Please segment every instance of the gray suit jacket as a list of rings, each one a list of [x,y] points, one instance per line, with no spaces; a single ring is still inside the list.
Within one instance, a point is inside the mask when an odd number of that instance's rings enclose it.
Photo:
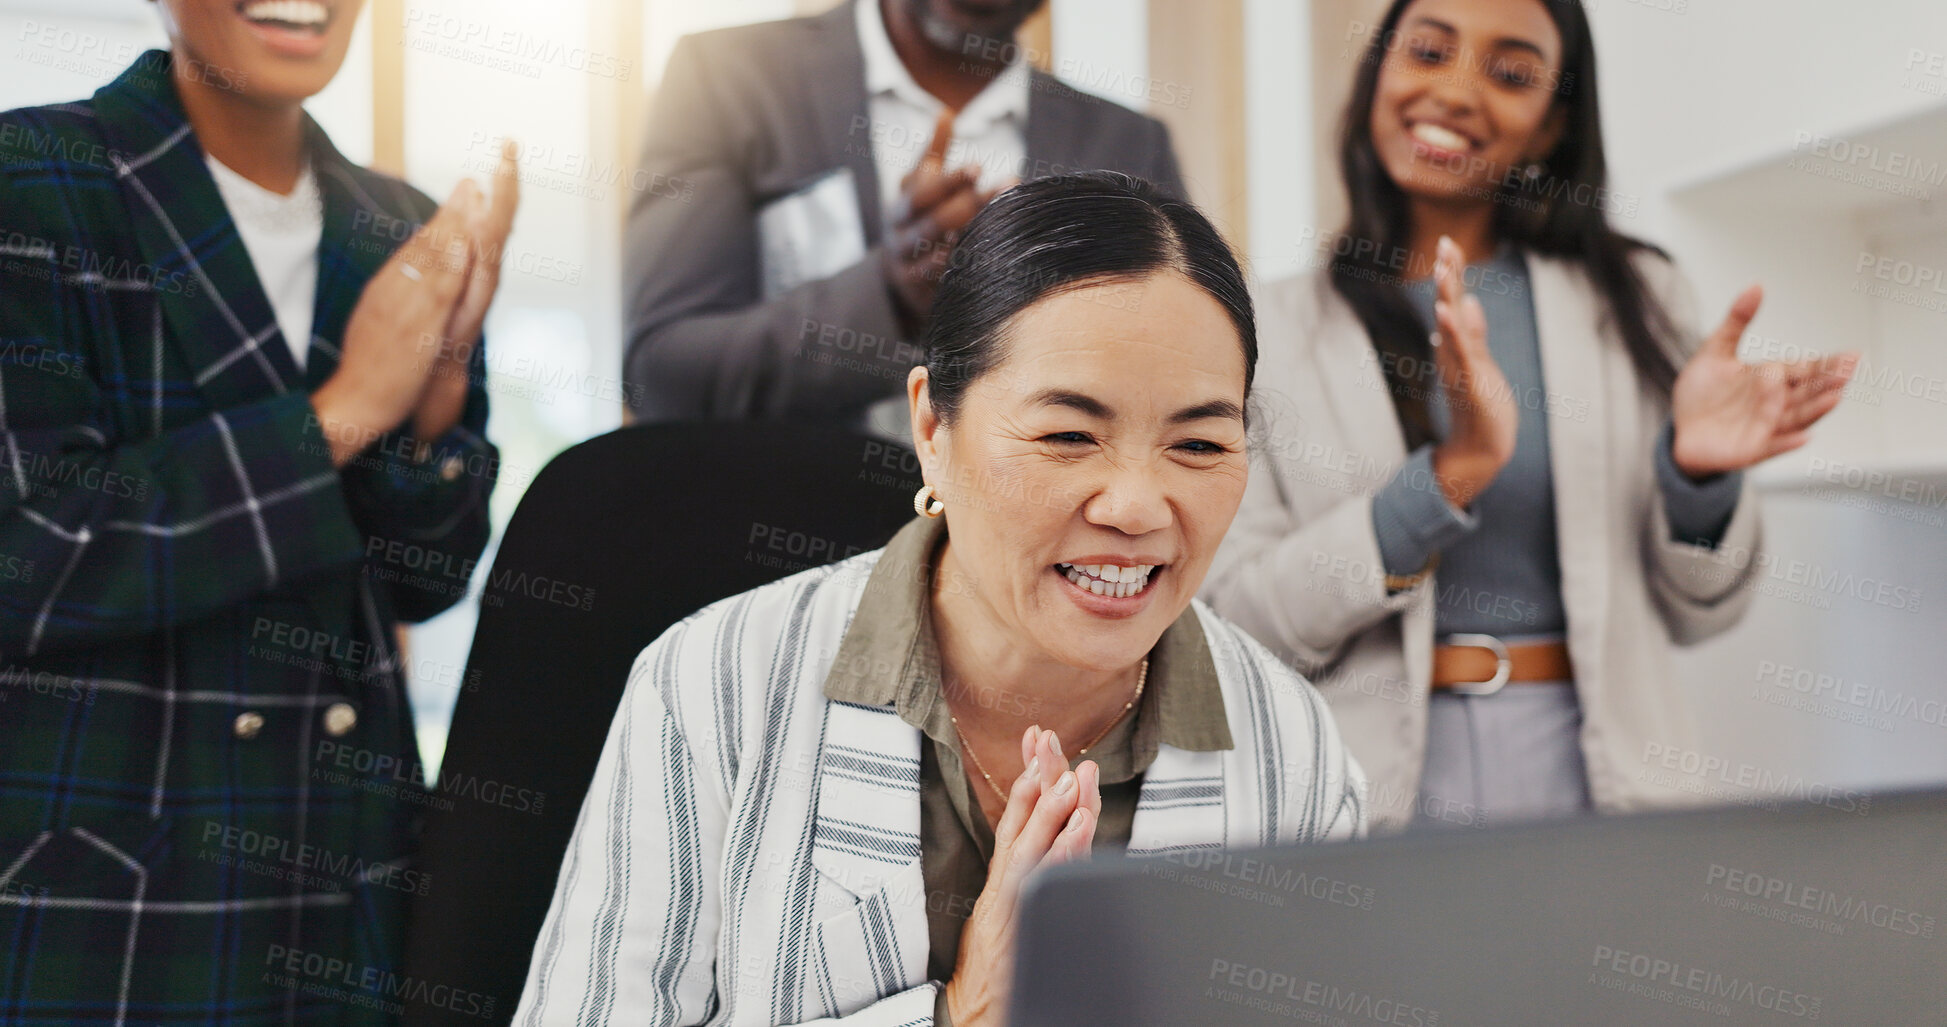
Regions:
[[[624,242],[627,313],[626,392],[639,422],[718,418],[808,417],[853,422],[870,404],[899,393],[919,351],[905,344],[879,262],[882,218],[869,129],[863,59],[850,2],[825,14],[709,32],[683,38],[672,53],[653,109]],[[1036,70],[1030,88],[1024,178],[1088,169],[1118,170],[1145,178],[1180,197],[1184,190],[1164,125],[1112,102],[1087,96]],[[763,300],[756,215],[767,204],[842,166],[852,169],[868,254],[849,269]],[[842,361],[820,362],[816,339],[825,324],[868,341],[847,347]]]

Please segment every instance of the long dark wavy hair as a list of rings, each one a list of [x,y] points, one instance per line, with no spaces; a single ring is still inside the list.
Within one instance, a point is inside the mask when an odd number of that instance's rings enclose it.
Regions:
[[[1596,57],[1588,20],[1580,0],[1541,0],[1563,39],[1563,58],[1553,102],[1564,108],[1566,129],[1556,147],[1543,161],[1545,189],[1526,188],[1503,177],[1496,197],[1495,230],[1499,238],[1538,253],[1578,263],[1605,299],[1639,378],[1655,392],[1667,396],[1678,372],[1666,342],[1676,337],[1669,315],[1648,291],[1631,258],[1639,250],[1662,251],[1613,229],[1598,198],[1609,195],[1597,86]],[[1340,165],[1351,208],[1345,239],[1377,245],[1339,245],[1330,266],[1331,282],[1362,322],[1379,357],[1409,449],[1431,440],[1434,434],[1426,406],[1427,388],[1409,375],[1410,370],[1431,368],[1430,330],[1398,284],[1398,272],[1388,260],[1411,240],[1408,198],[1380,161],[1372,136],[1371,119],[1381,68],[1409,0],[1394,0],[1364,54],[1341,127]]]

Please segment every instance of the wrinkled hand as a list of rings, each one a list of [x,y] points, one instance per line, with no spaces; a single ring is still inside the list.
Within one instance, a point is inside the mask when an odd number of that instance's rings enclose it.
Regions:
[[[1508,382],[1489,351],[1485,314],[1478,298],[1466,292],[1463,280],[1464,255],[1451,238],[1440,238],[1434,273],[1437,295],[1435,306],[1435,359],[1448,413],[1449,430],[1433,456],[1435,475],[1450,505],[1463,510],[1490,485],[1513,456],[1520,415]]]
[[[996,827],[994,851],[983,890],[964,929],[954,975],[945,988],[948,1007],[955,1027],[1002,1027],[1006,1013],[1016,937],[1017,910],[1023,882],[1038,868],[1088,858],[1100,812],[1099,769],[1092,760],[1069,772],[1054,733],[1031,726],[1020,740],[1025,769],[1010,789],[1006,809]]]
[[[1736,299],[1726,317],[1679,374],[1672,393],[1673,455],[1678,468],[1693,479],[1743,469],[1802,446],[1810,439],[1810,427],[1836,407],[1858,365],[1859,353],[1849,352],[1789,362],[1743,363],[1737,356],[1738,343],[1762,302],[1763,290],[1754,284]]]

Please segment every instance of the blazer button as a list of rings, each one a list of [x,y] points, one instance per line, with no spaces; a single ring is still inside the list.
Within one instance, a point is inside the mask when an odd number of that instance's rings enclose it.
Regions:
[[[341,737],[356,727],[357,715],[355,710],[349,703],[339,702],[331,705],[325,711],[323,721],[325,732],[333,737]]]
[[[240,739],[248,740],[257,736],[263,727],[264,719],[261,714],[253,711],[248,711],[238,715],[233,722],[233,730],[236,737]]]
[[[442,464],[439,471],[442,481],[451,482],[457,479],[464,470],[464,463],[459,456],[449,456]]]

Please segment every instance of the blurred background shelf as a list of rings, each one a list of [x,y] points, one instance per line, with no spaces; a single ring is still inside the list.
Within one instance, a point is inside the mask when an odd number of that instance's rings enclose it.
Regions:
[[[1938,205],[1929,199],[1947,180],[1947,100],[1875,122],[1860,122],[1818,130],[1802,129],[1783,145],[1728,162],[1668,186],[1669,194],[1679,202],[1783,212],[1820,213],[1847,209],[1865,217],[1880,211],[1923,212]]]

